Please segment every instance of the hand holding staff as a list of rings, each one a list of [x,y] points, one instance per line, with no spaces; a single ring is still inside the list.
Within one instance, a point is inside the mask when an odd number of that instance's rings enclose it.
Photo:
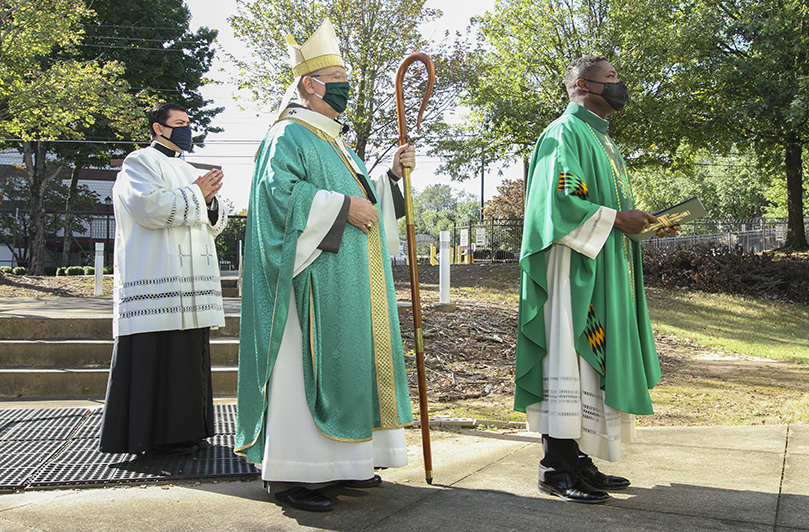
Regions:
[[[411,282],[412,305],[414,328],[415,351],[417,366],[420,416],[422,436],[425,476],[428,484],[432,484],[432,461],[430,444],[429,421],[421,314],[416,247],[410,176],[410,167],[404,167],[403,171],[405,206],[406,210],[407,248]],[[435,75],[434,63],[426,53],[416,52],[407,57],[400,66],[397,72],[396,85],[396,95],[400,146],[407,144],[408,140],[406,129],[403,88],[404,75],[409,65],[416,61],[420,61],[426,66],[428,74],[428,85],[419,111],[416,130],[420,132],[420,124],[422,116],[433,87]]]

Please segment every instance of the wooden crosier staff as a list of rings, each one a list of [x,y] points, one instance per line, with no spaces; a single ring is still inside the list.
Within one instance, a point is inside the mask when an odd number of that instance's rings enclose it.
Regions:
[[[429,421],[421,314],[414,221],[411,190],[410,167],[404,167],[403,171],[408,255],[411,285],[413,321],[415,330],[414,335],[417,370],[424,465],[426,482],[432,484],[432,462],[430,442]],[[417,52],[408,56],[401,64],[397,72],[396,85],[396,97],[400,146],[407,144],[403,85],[404,75],[409,65],[416,61],[422,62],[428,70],[428,85],[418,114],[417,129],[420,133],[420,121],[433,87],[435,75],[434,63],[426,53]]]

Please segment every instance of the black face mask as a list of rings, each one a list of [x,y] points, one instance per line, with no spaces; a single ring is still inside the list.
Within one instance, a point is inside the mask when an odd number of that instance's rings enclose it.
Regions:
[[[604,88],[600,96],[616,111],[621,111],[626,105],[629,99],[629,95],[627,86],[624,81],[614,82],[605,82],[586,79],[584,81],[603,84]]]

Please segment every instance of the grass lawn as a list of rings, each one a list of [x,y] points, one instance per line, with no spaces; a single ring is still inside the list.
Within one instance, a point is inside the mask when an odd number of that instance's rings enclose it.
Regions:
[[[731,295],[651,288],[647,288],[647,300],[653,327],[660,332],[691,340],[703,345],[725,349],[748,355],[790,361],[802,364],[809,364],[809,306],[780,301],[747,298]]]

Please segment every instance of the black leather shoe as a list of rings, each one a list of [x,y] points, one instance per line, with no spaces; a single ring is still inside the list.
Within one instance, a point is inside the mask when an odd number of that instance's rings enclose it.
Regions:
[[[362,489],[372,488],[378,486],[382,483],[382,479],[379,475],[375,474],[371,478],[364,480],[348,480],[343,483],[343,485],[349,488]]]
[[[595,488],[577,476],[565,474],[552,479],[547,482],[539,481],[538,487],[540,492],[551,495],[557,496],[566,501],[584,503],[602,503],[611,497],[605,492]]]
[[[304,511],[321,512],[331,511],[334,507],[334,502],[330,499],[322,494],[319,490],[312,490],[301,487],[295,487],[275,494],[275,497],[279,502],[288,503],[293,507]]]
[[[182,456],[190,454],[194,452],[199,448],[192,442],[180,442],[182,443],[164,444],[154,445],[147,453],[148,454],[172,457]]]
[[[592,461],[590,464],[578,471],[579,477],[592,486],[598,489],[605,490],[617,490],[624,489],[630,485],[630,481],[623,477],[610,475],[606,475],[600,472]]]
[[[211,446],[210,442],[206,439],[201,439],[197,440],[192,440],[192,442],[196,445],[198,450],[203,450],[208,448]]]

